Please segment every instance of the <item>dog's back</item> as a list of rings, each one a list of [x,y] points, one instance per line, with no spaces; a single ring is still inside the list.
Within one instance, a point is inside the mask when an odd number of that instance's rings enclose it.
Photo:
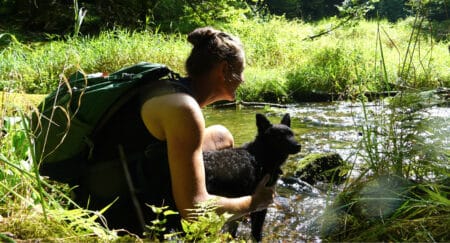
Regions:
[[[260,175],[260,169],[258,169],[255,158],[249,151],[243,148],[233,148],[215,151],[204,152],[205,171],[208,193],[229,197],[238,197],[252,194],[256,186],[255,182]]]

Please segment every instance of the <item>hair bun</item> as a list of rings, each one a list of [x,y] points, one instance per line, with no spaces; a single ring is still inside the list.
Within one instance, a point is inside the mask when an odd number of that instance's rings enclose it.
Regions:
[[[187,39],[192,45],[196,46],[204,44],[204,43],[209,41],[216,37],[216,36],[221,32],[211,27],[202,27],[194,30],[190,33],[188,35]]]

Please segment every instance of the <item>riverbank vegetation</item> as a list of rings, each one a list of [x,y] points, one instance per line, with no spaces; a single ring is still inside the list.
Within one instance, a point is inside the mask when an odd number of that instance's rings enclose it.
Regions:
[[[308,17],[294,18],[287,13],[286,17],[260,13],[249,16],[249,9],[232,6],[226,1],[218,1],[216,5],[224,7],[231,6],[225,13],[218,11],[211,16],[198,15],[192,4],[189,14],[180,20],[180,27],[175,29],[172,22],[155,23],[156,15],[139,18],[141,28],[114,27],[81,36],[84,24],[90,26],[98,20],[74,5],[75,27],[69,34],[48,33],[45,38],[32,39],[0,24],[0,87],[1,92],[0,123],[0,237],[1,241],[26,240],[61,241],[142,241],[137,236],[117,237],[120,232],[108,230],[101,218],[101,212],[92,212],[80,208],[70,200],[70,189],[40,177],[33,156],[33,148],[26,117],[44,95],[55,89],[63,78],[80,69],[86,73],[101,72],[112,72],[124,66],[143,61],[163,63],[184,75],[184,62],[190,48],[185,39],[187,31],[200,23],[208,23],[240,37],[245,46],[247,61],[245,73],[246,81],[238,91],[238,100],[286,103],[344,98],[356,100],[365,105],[367,100],[363,93],[401,91],[396,97],[388,101],[378,116],[365,111],[366,123],[361,128],[362,140],[356,147],[363,159],[359,177],[349,179],[341,193],[324,214],[323,239],[333,241],[444,241],[450,239],[447,228],[450,224],[450,194],[447,139],[438,136],[449,132],[442,131],[446,119],[435,122],[427,118],[425,108],[431,105],[448,105],[448,101],[437,99],[433,92],[418,92],[426,90],[444,89],[450,86],[450,67],[448,30],[419,11],[397,20],[335,17],[317,18],[316,11],[308,15],[315,21],[305,21]],[[185,225],[191,240],[198,239],[211,221],[220,226],[225,220],[217,215],[206,214],[204,220],[193,226]],[[214,227],[215,231],[207,234],[217,240],[229,239],[227,235],[217,236],[218,227]],[[149,227],[157,234],[162,220]],[[390,12],[387,1],[380,1],[387,3],[379,8]],[[392,188],[385,194],[380,193],[381,188]],[[349,7],[342,11],[362,10]],[[16,93],[27,93],[26,99]],[[312,7],[304,3],[303,8]]]
[[[410,43],[413,26],[419,24],[412,18],[393,24],[386,21],[367,21],[363,20],[336,29],[320,37],[312,39],[310,37],[339,24],[339,19],[330,19],[311,24],[287,20],[283,18],[274,17],[264,21],[258,19],[231,23],[221,27],[241,38],[245,46],[247,61],[247,67],[245,71],[246,82],[239,91],[239,100],[249,101],[290,102],[320,99],[320,94],[333,94],[337,97],[346,97],[362,92],[379,92],[403,89],[412,89],[423,90],[449,86],[450,78],[448,51],[448,41],[437,42],[431,38],[425,30],[416,32],[414,43]],[[98,36],[55,40],[50,42],[24,43],[13,41],[0,53],[0,88],[18,92],[46,94],[57,87],[61,74],[67,76],[79,69],[87,73],[100,72],[112,72],[124,66],[143,61],[163,63],[179,73],[184,74],[184,61],[190,49],[184,35],[179,33],[172,34],[162,33],[156,30],[132,31],[122,29],[102,32]],[[385,61],[381,67],[378,48],[382,48]],[[365,84],[363,90],[358,89],[361,83]],[[412,48],[421,48],[413,53]],[[386,77],[390,82],[385,82]]]
[[[378,109],[369,112],[363,101],[364,122],[360,127],[362,137],[359,144],[355,146],[358,156],[362,159],[362,163],[355,164],[358,175],[347,181],[342,191],[329,206],[325,211],[323,218],[322,236],[326,239],[332,241],[397,241],[420,242],[442,242],[450,240],[450,235],[446,229],[450,224],[450,185],[449,150],[447,138],[449,134],[447,126],[449,116],[441,115],[430,118],[430,108],[437,105],[448,107],[448,101],[432,92],[422,92],[420,93],[402,93],[392,98],[382,101]]]

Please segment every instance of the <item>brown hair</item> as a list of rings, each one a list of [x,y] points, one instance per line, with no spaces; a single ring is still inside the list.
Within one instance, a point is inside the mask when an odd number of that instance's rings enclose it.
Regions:
[[[187,40],[194,46],[186,62],[186,70],[189,76],[199,76],[204,74],[211,70],[216,65],[223,61],[227,61],[233,71],[238,70],[238,68],[242,66],[244,61],[244,57],[243,46],[241,42],[238,38],[210,27],[204,27],[200,28],[197,28],[188,35]]]

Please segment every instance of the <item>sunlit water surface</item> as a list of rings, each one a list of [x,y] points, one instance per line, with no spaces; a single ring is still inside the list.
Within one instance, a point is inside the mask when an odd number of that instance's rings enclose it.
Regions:
[[[363,108],[359,103],[339,102],[331,103],[310,103],[291,105],[286,108],[269,109],[257,108],[225,109],[205,109],[204,113],[207,125],[218,124],[225,125],[232,133],[235,139],[235,145],[238,146],[246,142],[253,140],[256,134],[256,128],[255,113],[265,113],[273,123],[279,123],[284,113],[290,113],[292,121],[291,126],[302,146],[302,151],[298,154],[289,157],[290,162],[297,162],[307,154],[315,152],[337,152],[344,159],[357,165],[361,159],[357,155],[362,134],[360,127],[365,124],[370,123],[373,118],[369,117],[365,120],[364,109],[370,110],[370,114],[379,114],[385,111],[382,104],[374,103],[369,103]],[[332,202],[335,196],[339,192],[339,188],[322,184],[314,187],[300,181],[292,184],[287,184],[279,180],[277,187],[277,196],[274,203],[269,209],[264,228],[264,241],[297,241],[320,242],[320,217],[323,213],[326,206]],[[448,120],[450,109],[445,107],[434,107],[427,110],[425,115],[432,117],[438,126],[439,131],[442,135],[443,142],[448,150],[449,146],[448,139],[450,133]],[[250,239],[250,223],[246,221],[239,226],[238,234],[245,239]]]

